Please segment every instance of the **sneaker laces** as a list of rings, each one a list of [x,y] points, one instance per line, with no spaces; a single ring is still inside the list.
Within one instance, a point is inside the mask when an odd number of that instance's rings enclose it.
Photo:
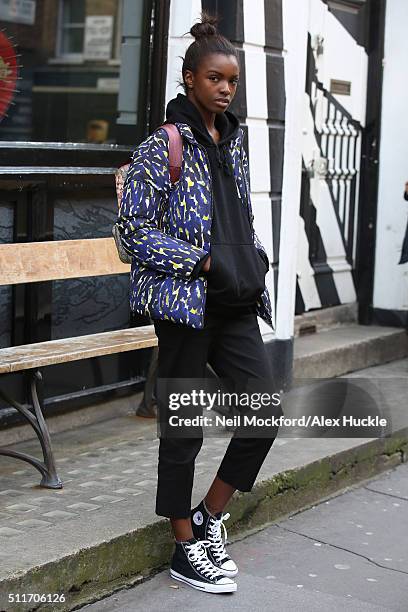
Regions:
[[[188,558],[197,568],[202,574],[211,579],[222,575],[219,570],[210,560],[207,555],[206,549],[213,544],[208,540],[199,540],[192,544],[188,544],[185,546]]]
[[[207,536],[210,543],[212,547],[212,553],[218,562],[224,558],[229,557],[225,550],[224,546],[227,541],[227,531],[224,522],[230,517],[229,513],[220,515],[222,516],[218,519],[215,517],[211,517],[209,523]],[[224,540],[222,536],[222,531],[223,529]]]

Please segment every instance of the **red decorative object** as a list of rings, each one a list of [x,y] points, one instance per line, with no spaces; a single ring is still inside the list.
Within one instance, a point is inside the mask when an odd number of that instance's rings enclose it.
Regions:
[[[16,54],[12,43],[2,31],[0,31],[0,121],[6,116],[6,112],[14,96],[16,84],[18,67]]]

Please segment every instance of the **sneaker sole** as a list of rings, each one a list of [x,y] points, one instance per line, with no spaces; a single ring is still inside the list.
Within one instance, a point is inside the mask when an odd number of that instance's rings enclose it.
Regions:
[[[215,593],[226,593],[235,592],[237,589],[237,583],[219,585],[210,583],[203,583],[186,577],[180,574],[174,570],[170,569],[170,574],[173,579],[180,581],[198,590],[206,592]]]

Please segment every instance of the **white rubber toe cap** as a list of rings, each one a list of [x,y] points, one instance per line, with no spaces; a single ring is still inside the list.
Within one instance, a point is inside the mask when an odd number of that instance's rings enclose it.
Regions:
[[[221,571],[227,576],[235,576],[238,572],[238,568],[234,561],[230,559],[226,561],[220,566],[220,571]]]
[[[224,576],[226,577],[221,578],[217,581],[217,585],[221,585],[234,584],[234,581],[230,579],[231,578]]]

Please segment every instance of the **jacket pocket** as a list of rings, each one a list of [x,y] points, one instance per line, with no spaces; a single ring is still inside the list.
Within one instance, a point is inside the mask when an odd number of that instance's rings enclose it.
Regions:
[[[226,307],[246,306],[255,304],[265,288],[266,265],[253,244],[211,244],[211,262],[208,274],[208,299],[211,303]]]

